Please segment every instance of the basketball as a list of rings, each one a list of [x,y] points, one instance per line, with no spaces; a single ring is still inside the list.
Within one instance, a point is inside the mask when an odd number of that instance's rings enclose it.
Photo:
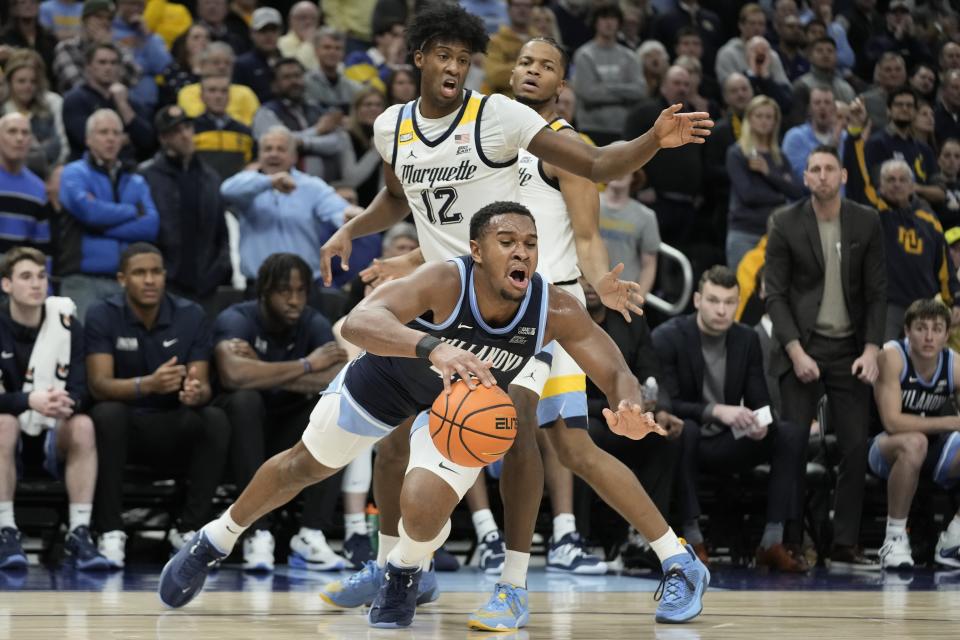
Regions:
[[[444,457],[457,464],[469,467],[481,467],[499,460],[509,450],[515,438],[517,426],[516,410],[508,394],[498,386],[487,388],[481,385],[471,391],[464,381],[459,380],[454,383],[450,394],[441,393],[434,402],[429,415],[429,429],[434,444]]]

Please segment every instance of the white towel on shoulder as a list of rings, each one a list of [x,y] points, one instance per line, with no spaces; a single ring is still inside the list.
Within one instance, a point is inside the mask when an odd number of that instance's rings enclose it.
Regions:
[[[69,374],[71,359],[71,336],[70,325],[76,313],[76,305],[70,298],[50,296],[45,300],[45,316],[30,356],[27,372],[25,376],[22,391],[28,393],[33,390],[64,389]],[[43,430],[55,428],[57,424],[57,419],[45,416],[29,408],[18,417],[23,433],[34,436],[39,435]]]

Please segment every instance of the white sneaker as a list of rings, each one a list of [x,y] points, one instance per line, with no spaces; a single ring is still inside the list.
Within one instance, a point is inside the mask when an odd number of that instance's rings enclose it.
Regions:
[[[274,571],[274,557],[275,541],[273,535],[267,530],[257,530],[250,535],[246,536],[243,545],[243,562],[242,569],[250,571]]]
[[[288,566],[319,571],[334,571],[346,568],[351,565],[347,560],[335,553],[328,544],[322,531],[301,527],[300,531],[291,538],[290,545],[291,552],[288,561]]]
[[[955,567],[960,567],[960,536],[955,537],[949,535],[945,529],[940,535],[936,547],[934,560],[938,563],[946,566]]]
[[[123,568],[125,560],[125,545],[127,538],[127,534],[121,530],[113,530],[101,534],[98,544],[98,552],[108,560],[111,568]]]
[[[885,570],[908,569],[913,567],[914,565],[910,543],[907,534],[893,538],[886,539],[879,552],[881,568]]]
[[[168,532],[167,539],[173,549],[173,553],[177,552],[195,536],[196,532],[192,530],[180,532],[177,528],[171,528]]]

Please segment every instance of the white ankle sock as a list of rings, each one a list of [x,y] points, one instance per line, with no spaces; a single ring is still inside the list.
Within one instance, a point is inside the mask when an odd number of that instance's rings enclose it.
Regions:
[[[490,533],[498,530],[498,526],[490,509],[482,509],[472,513],[472,519],[477,537],[477,540],[482,542],[485,536]]]
[[[531,554],[512,551],[508,549],[505,553],[505,559],[502,569],[500,582],[508,584],[517,587],[526,588],[526,580],[530,555]]]
[[[946,531],[952,537],[960,537],[960,512],[954,516],[954,517],[949,524]]]
[[[436,549],[444,543],[449,535],[451,528],[451,523],[449,518],[435,538],[425,541],[415,541],[406,532],[401,519],[398,525],[400,536],[399,542],[389,554],[388,561],[391,565],[401,568],[408,568],[421,567],[426,559],[430,557]]]
[[[206,534],[208,538],[218,550],[225,554],[229,554],[232,550],[240,536],[248,527],[237,524],[232,518],[230,514],[231,509],[229,507],[219,518],[205,525],[202,529]]]
[[[356,534],[364,537],[368,532],[365,514],[361,513],[345,513],[344,516],[345,534],[345,538],[348,538],[352,535]]]
[[[15,529],[17,528],[14,516],[13,501],[0,501],[0,528],[11,528]]]
[[[901,537],[906,535],[906,530],[907,518],[899,519],[892,518],[888,516],[886,527],[886,540],[890,540],[896,538]]]
[[[678,538],[672,528],[668,528],[667,532],[659,538],[650,542],[651,547],[662,563],[671,557],[680,554],[687,554],[686,550],[680,543]]]
[[[88,503],[69,503],[69,528],[71,532],[78,527],[83,526],[89,527],[90,525],[92,510],[92,504]]]
[[[576,532],[576,520],[574,515],[569,513],[562,513],[554,517],[553,522],[553,540],[554,542],[558,541],[567,534]]]
[[[399,536],[391,536],[380,532],[378,535],[378,544],[377,563],[380,569],[385,568],[388,556],[400,541]]]

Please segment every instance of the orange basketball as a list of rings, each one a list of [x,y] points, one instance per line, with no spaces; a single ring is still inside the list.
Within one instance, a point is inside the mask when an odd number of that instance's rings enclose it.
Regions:
[[[471,391],[461,379],[454,383],[450,394],[441,393],[434,402],[429,415],[429,429],[434,444],[444,457],[457,464],[469,467],[481,467],[499,460],[511,447],[515,438],[517,427],[516,411],[509,395],[498,386],[487,388],[478,384],[477,389]]]

